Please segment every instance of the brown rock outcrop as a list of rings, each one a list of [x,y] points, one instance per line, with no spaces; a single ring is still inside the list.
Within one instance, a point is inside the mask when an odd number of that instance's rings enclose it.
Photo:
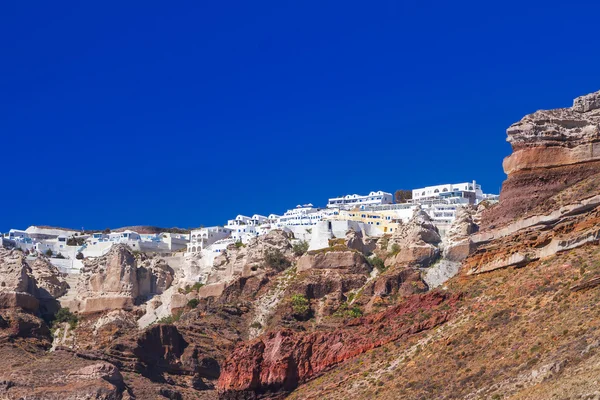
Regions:
[[[14,250],[10,250],[0,249],[0,291],[20,292],[35,295],[37,288],[35,281],[32,277],[32,273],[30,268],[25,259],[24,253]]]
[[[541,110],[527,116],[507,129],[508,141],[512,145],[513,153],[505,159],[503,165],[508,177],[503,185],[500,197],[500,204],[486,212],[481,228],[487,229],[506,224],[518,218],[550,211],[568,200],[577,201],[589,196],[589,191],[598,191],[598,184],[593,182],[584,190],[576,190],[569,199],[554,198],[556,195],[586,179],[598,181],[597,176],[600,172],[600,109],[597,107],[600,91],[575,99],[573,107],[550,110]]]
[[[296,265],[298,273],[312,269],[338,269],[347,271],[349,273],[368,274],[372,269],[370,265],[363,255],[357,252],[348,250],[350,251],[325,251],[312,254],[308,253],[300,257]]]
[[[221,255],[215,258],[214,262],[214,266],[207,280],[208,284],[231,281],[239,277],[248,277],[265,273],[271,267],[265,264],[265,255],[271,251],[278,251],[285,258],[289,260],[294,259],[290,235],[282,230],[273,230],[268,233],[250,240],[248,244],[238,247],[234,245],[230,245]]]
[[[38,310],[39,306],[39,302],[36,297],[38,291],[35,279],[33,278],[31,269],[27,263],[23,254],[20,251],[0,249],[0,308],[21,308],[28,311],[34,312]]]
[[[478,231],[479,228],[474,221],[477,210],[474,206],[466,206],[457,208],[456,217],[451,226],[448,230],[442,242],[442,257],[447,260],[455,262],[461,262],[469,255],[473,248],[473,245],[470,236]]]
[[[475,250],[464,263],[466,273],[478,273],[511,266],[523,266],[534,260],[551,256],[557,253],[590,243],[596,243],[600,238],[600,231],[597,227],[600,210],[600,111],[598,104],[600,91],[575,99],[573,107],[547,111],[538,111],[525,117],[507,130],[508,140],[513,148],[513,154],[505,159],[504,168],[508,176],[502,187],[499,204],[489,208],[483,212],[481,223],[482,230],[468,238]]]
[[[112,247],[110,251],[104,256],[93,260],[86,260],[85,267],[81,270],[82,278],[77,289],[77,307],[81,313],[93,313],[117,309],[131,310],[135,303],[143,300],[151,294],[160,294],[170,286],[173,280],[173,271],[163,260],[154,259],[150,262],[146,261],[140,266],[132,253],[127,246],[118,244]]]
[[[352,229],[347,232],[345,240],[345,244],[349,249],[353,249],[359,251],[360,253],[367,254],[371,253],[375,250],[377,242],[377,238],[369,237],[365,237],[362,232],[357,232]]]
[[[386,259],[385,264],[387,266],[397,265],[416,266],[427,267],[439,257],[439,250],[438,246],[441,242],[441,238],[437,229],[428,214],[417,207],[410,221],[406,224],[401,226],[390,238],[387,244],[387,251],[389,255]]]
[[[55,299],[64,295],[70,287],[56,266],[52,265],[47,259],[39,258],[30,264],[32,274],[36,281],[37,287],[38,298],[51,298]]]
[[[298,275],[294,283],[288,289],[289,294],[302,294],[309,299],[320,299],[332,293],[340,299],[343,293],[362,287],[367,281],[370,275],[372,268],[364,256],[356,251],[321,251],[314,254],[307,253],[300,258],[296,265]]]

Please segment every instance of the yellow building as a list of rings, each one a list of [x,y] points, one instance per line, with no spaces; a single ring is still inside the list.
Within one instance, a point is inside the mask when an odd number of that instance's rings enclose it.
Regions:
[[[356,210],[340,210],[339,215],[329,217],[326,219],[337,220],[348,220],[362,222],[366,224],[376,226],[384,233],[393,233],[401,226],[401,219],[398,218],[397,213],[393,210],[371,211],[367,211],[355,209]]]

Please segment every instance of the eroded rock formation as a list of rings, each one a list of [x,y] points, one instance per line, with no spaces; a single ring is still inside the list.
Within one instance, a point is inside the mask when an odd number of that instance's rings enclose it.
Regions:
[[[393,233],[387,244],[387,251],[389,255],[385,262],[386,266],[399,265],[427,267],[439,257],[439,246],[441,238],[437,229],[428,214],[418,207],[415,210],[411,219],[407,224],[403,225]]]
[[[146,261],[139,266],[137,260],[126,245],[114,245],[106,255],[95,259],[86,260],[85,267],[81,270],[82,277],[79,282],[76,298],[71,308],[78,310],[82,313],[92,313],[108,311],[113,309],[132,310],[137,301],[145,300],[150,295],[163,293],[173,282],[173,270],[163,261],[159,259],[154,259],[150,262]]]
[[[560,207],[583,199],[598,192],[598,174],[600,170],[600,110],[597,106],[600,91],[575,99],[573,107],[550,110],[541,110],[527,116],[507,129],[508,141],[512,145],[513,153],[505,159],[503,165],[508,177],[503,185],[500,197],[500,204],[486,213],[482,228],[489,229],[512,222],[518,218],[549,212]]]
[[[502,187],[500,203],[484,211],[481,223],[482,231],[470,237],[475,253],[465,261],[465,271],[472,273],[485,272],[504,267],[525,265],[533,260],[550,256],[600,239],[600,231],[596,226],[600,209],[600,109],[598,103],[600,91],[575,99],[573,107],[546,111],[538,111],[525,117],[507,130],[508,140],[513,148],[513,153],[504,160],[504,168],[508,176]]]

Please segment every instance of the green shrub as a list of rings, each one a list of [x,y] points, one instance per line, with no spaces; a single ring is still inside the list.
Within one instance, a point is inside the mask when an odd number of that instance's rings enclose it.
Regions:
[[[202,286],[203,288],[204,284],[200,282],[197,282],[192,285],[193,286],[187,285],[186,285],[184,289],[179,288],[179,292],[183,294],[188,294],[193,291],[198,291]]]
[[[176,313],[163,318],[157,321],[156,323],[161,324],[172,324],[175,322],[179,321],[180,317],[181,317],[182,311],[180,311]]]
[[[242,241],[239,241],[235,242],[235,247],[238,249],[242,247],[246,247],[245,246]]]
[[[196,308],[199,304],[200,303],[198,299],[195,298],[188,301],[187,306],[191,308]]]
[[[260,322],[256,321],[254,322],[250,325],[251,328],[256,329],[262,329],[262,324]]]
[[[355,304],[348,312],[348,316],[355,318],[361,317],[363,314],[362,310],[356,305]]]
[[[305,241],[302,241],[293,245],[293,251],[296,256],[300,256],[304,254],[308,251],[309,245],[309,243]]]
[[[401,250],[400,246],[396,243],[395,242],[392,246],[390,253],[391,256],[393,256],[397,255],[400,251]]]
[[[309,300],[305,296],[301,294],[296,294],[291,297],[291,303],[293,311],[295,317],[299,319],[303,319],[307,318],[310,310]]]
[[[51,249],[48,249],[44,254],[49,257],[50,257],[54,254],[53,253]]]
[[[77,253],[75,258],[79,260],[80,260],[84,259],[84,255],[80,252]]]
[[[283,255],[279,249],[270,249],[265,252],[265,264],[269,267],[274,269],[278,271],[282,271],[291,266],[291,262]]]
[[[384,262],[382,259],[376,256],[367,259],[372,267],[376,269],[380,272],[384,272],[386,269]]]
[[[68,323],[71,329],[74,329],[77,325],[78,321],[78,317],[67,308],[60,308],[54,316],[54,320],[53,320],[52,324],[59,323]]]
[[[66,242],[68,246],[81,246],[85,243],[85,239],[82,237],[69,237]]]
[[[343,302],[338,309],[334,314],[335,317],[340,317],[344,318],[345,317],[356,318],[360,317],[364,314],[363,313],[359,306],[355,305],[351,308],[350,309],[348,302]]]

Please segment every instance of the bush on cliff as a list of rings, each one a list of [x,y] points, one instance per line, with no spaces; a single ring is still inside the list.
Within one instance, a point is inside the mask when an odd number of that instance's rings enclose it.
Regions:
[[[304,241],[302,241],[293,245],[293,251],[296,256],[301,256],[307,252],[309,247],[309,246],[308,242]]]
[[[371,266],[376,269],[380,272],[384,272],[386,269],[384,262],[382,259],[376,256],[371,257],[367,259]]]
[[[309,318],[310,312],[310,306],[309,301],[304,295],[300,294],[296,294],[291,297],[291,304],[294,318],[301,320],[305,320]]]
[[[59,323],[68,323],[71,329],[75,328],[78,322],[78,317],[67,308],[60,308],[55,315],[52,324]]]
[[[269,267],[274,269],[278,271],[282,271],[289,267],[291,263],[283,254],[279,249],[270,249],[265,252],[265,264]]]

